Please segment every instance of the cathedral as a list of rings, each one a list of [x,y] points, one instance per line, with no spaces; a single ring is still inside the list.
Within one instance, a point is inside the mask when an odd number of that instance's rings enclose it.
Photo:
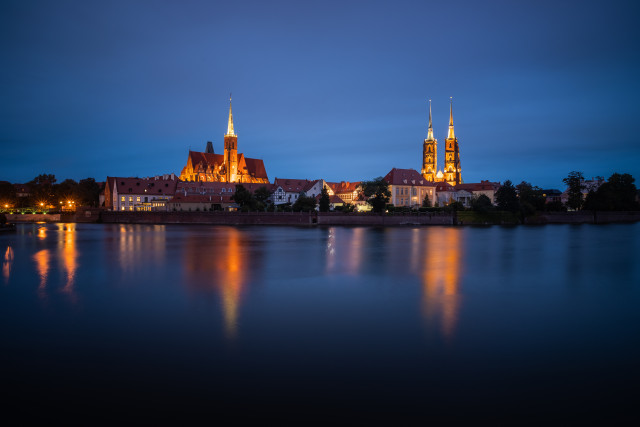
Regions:
[[[263,160],[245,157],[243,153],[237,154],[237,136],[234,131],[231,98],[230,103],[227,132],[224,136],[224,154],[215,154],[212,142],[208,142],[204,152],[189,151],[187,162],[180,175],[180,180],[187,181],[221,182],[238,183],[269,183]]]
[[[457,185],[462,183],[460,160],[458,141],[455,135],[454,130],[452,110],[452,100],[451,98],[449,128],[448,135],[445,141],[445,151],[444,174],[441,170],[437,170],[437,141],[433,135],[431,108],[431,101],[429,101],[429,117],[428,134],[423,143],[422,170],[422,175],[427,181],[436,182],[445,182],[453,186]]]

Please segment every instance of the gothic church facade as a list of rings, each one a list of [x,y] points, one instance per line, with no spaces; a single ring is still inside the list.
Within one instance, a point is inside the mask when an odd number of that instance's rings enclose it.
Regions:
[[[444,172],[437,169],[437,141],[433,135],[431,105],[431,101],[429,101],[429,119],[428,134],[423,143],[422,170],[422,175],[427,181],[436,182],[445,182],[453,186],[457,185],[462,183],[459,148],[458,141],[455,135],[453,122],[452,107],[452,101],[451,99],[450,110],[450,116],[448,136],[445,141],[445,151]]]
[[[269,183],[263,160],[245,157],[243,153],[238,154],[237,143],[237,136],[234,131],[231,98],[230,103],[227,132],[224,136],[224,154],[215,154],[212,143],[208,142],[204,152],[189,151],[187,162],[180,175],[180,180],[185,181],[218,182],[241,183]]]

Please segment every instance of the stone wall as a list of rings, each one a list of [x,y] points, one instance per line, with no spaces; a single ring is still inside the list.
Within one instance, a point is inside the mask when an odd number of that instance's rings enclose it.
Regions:
[[[20,222],[75,222],[74,214],[5,214],[9,223]]]
[[[100,214],[103,223],[129,223],[152,224],[209,224],[232,225],[307,225],[314,224],[316,219],[316,213],[287,213],[281,212],[277,213],[267,212],[248,212],[244,213],[240,212],[125,212],[105,211]]]
[[[541,213],[525,219],[525,224],[595,224],[616,223],[635,222],[640,221],[640,212],[636,211],[632,212],[600,212],[578,211],[576,212],[551,212]]]
[[[101,214],[102,222],[108,223],[179,224],[183,223],[204,224],[249,225],[343,225],[376,226],[425,225],[450,225],[454,223],[453,216],[449,213],[434,213],[383,215],[378,215],[367,213],[353,213],[349,214],[337,213],[321,213],[251,212],[247,213],[237,212],[126,212],[103,211]]]
[[[363,214],[353,213],[349,214],[339,213],[318,213],[318,225],[351,225],[388,226],[413,225],[451,225],[455,222],[452,213],[445,213],[439,212],[437,213],[403,214],[385,215],[377,215],[370,213]]]

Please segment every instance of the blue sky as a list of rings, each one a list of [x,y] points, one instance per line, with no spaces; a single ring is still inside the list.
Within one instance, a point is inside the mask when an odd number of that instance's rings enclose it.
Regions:
[[[543,187],[562,187],[561,179],[574,169],[589,177],[627,171],[640,180],[640,124],[637,101],[640,90],[640,33],[633,1],[553,1],[343,2],[81,1],[4,1],[0,6],[0,180],[24,182],[41,173],[55,173],[58,179],[115,176],[143,176],[182,171],[189,148],[202,151],[209,139],[218,153],[222,152],[227,117],[229,92],[233,92],[234,119],[240,153],[264,159],[269,177],[322,178],[331,181],[368,179],[385,174],[393,167],[421,169],[422,140],[426,137],[428,98],[433,100],[434,134],[443,148],[447,130],[449,97],[453,95],[455,128],[461,151],[462,174],[465,182],[524,180]]]

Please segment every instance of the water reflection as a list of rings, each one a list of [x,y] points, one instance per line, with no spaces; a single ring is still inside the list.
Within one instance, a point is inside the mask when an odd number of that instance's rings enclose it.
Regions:
[[[11,246],[7,246],[4,256],[2,266],[3,276],[6,284],[7,284],[10,276],[12,263],[14,258],[14,254],[13,250]]]
[[[462,235],[463,231],[459,229],[446,227],[433,228],[426,229],[426,249],[422,251],[424,258],[422,275],[423,291],[423,310],[428,320],[439,318],[443,335],[447,338],[451,338],[455,331],[461,304],[461,298],[459,287],[464,249]]]
[[[45,240],[47,236],[47,230],[46,226],[42,226],[38,228],[38,230],[37,235],[40,240]]]
[[[46,295],[45,291],[50,267],[50,251],[47,249],[43,249],[36,253],[33,257],[36,264],[36,269],[40,280],[38,288],[38,294],[40,298],[44,298]]]
[[[61,254],[62,268],[66,274],[66,281],[62,291],[70,296],[73,302],[76,300],[76,295],[74,291],[76,272],[78,265],[77,261],[78,253],[76,247],[76,224],[72,223],[67,224],[58,224],[59,232],[59,245],[61,245]]]
[[[231,338],[235,337],[237,333],[239,313],[243,290],[247,283],[251,269],[256,267],[250,265],[248,250],[250,243],[247,235],[238,229],[229,227],[220,232],[205,237],[196,234],[189,236],[186,242],[185,259],[184,263],[188,286],[201,292],[208,292],[214,290],[220,293],[226,335]]]
[[[166,227],[163,225],[151,225],[147,226],[139,225],[120,225],[118,229],[118,248],[119,262],[121,269],[124,273],[130,272],[145,265],[148,262],[152,261],[158,265],[164,265],[166,253]]]
[[[364,237],[367,232],[367,228],[343,228],[331,227],[328,231],[326,254],[326,267],[325,269],[327,273],[343,273],[351,275],[356,275],[361,273],[364,253]]]

